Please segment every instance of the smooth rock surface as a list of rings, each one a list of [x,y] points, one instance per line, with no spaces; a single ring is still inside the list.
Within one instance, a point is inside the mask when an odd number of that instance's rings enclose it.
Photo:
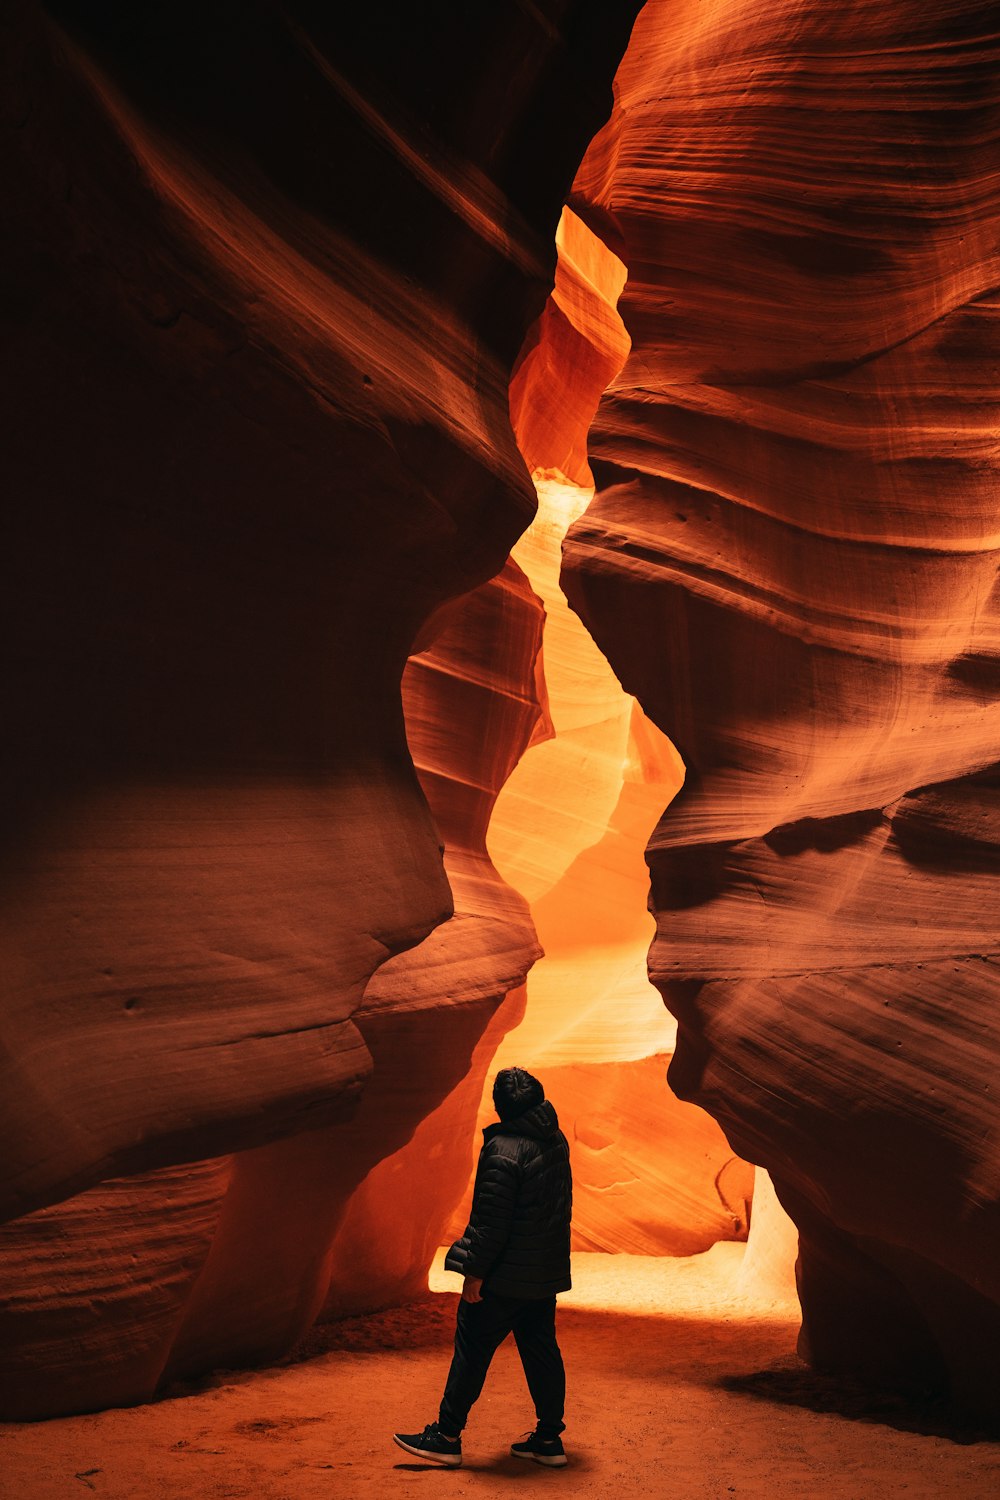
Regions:
[[[803,1346],[817,1364],[886,1379],[948,1384],[956,1397],[993,1414],[1000,1410],[1000,1134],[995,1067],[1000,1054],[997,747],[1000,742],[996,359],[1000,342],[996,131],[1000,125],[995,14],[986,3],[808,6],[792,0],[749,13],[744,5],[681,6],[650,0],[618,77],[619,108],[580,172],[572,204],[629,265],[621,309],[633,351],[602,403],[590,439],[599,497],[569,535],[563,586],[628,689],[681,750],[688,778],[649,843],[657,934],[650,970],[679,1022],[672,1086],[716,1115],[736,1149],[767,1167],[802,1233]]]
[[[330,1120],[372,1067],[352,1016],[375,967],[425,936],[452,908],[434,831],[407,755],[398,677],[432,609],[496,574],[535,504],[507,415],[510,369],[553,281],[554,232],[571,175],[611,105],[610,85],[634,7],[598,16],[588,4],[499,5],[477,19],[456,3],[399,15],[391,29],[371,10],[340,22],[309,5],[251,6],[238,25],[228,8],[180,3],[140,14],[56,0],[10,7],[4,19],[4,279],[14,334],[4,352],[11,529],[3,555],[20,648],[5,661],[8,898],[2,947],[10,1053],[45,1064],[13,1067],[0,1092],[5,1154],[0,1211],[10,1218],[112,1175],[248,1147]]]
[[[526,904],[496,873],[485,850],[485,832],[495,795],[540,721],[535,679],[543,609],[520,570],[510,561],[498,577],[438,612],[424,633],[432,638],[404,672],[403,695],[410,745],[428,802],[448,841],[445,860],[456,901],[456,912],[421,944],[381,966],[353,1018],[373,1064],[360,1106],[335,1123],[216,1160],[169,1168],[108,1183],[0,1227],[0,1258],[4,1279],[0,1407],[8,1417],[32,1417],[148,1399],[163,1385],[220,1364],[244,1364],[281,1356],[325,1308],[342,1313],[404,1301],[424,1288],[428,1266],[465,1180],[464,1165],[486,1068],[504,1030],[519,1017],[519,986],[539,949]],[[405,1156],[405,1193],[398,1188],[399,1158],[415,1128],[418,1134]]]
[[[642,851],[659,814],[681,785],[685,769],[675,749],[621,684],[606,657],[569,607],[559,581],[563,540],[593,498],[585,436],[602,392],[628,355],[629,341],[617,309],[626,269],[614,251],[568,208],[559,224],[556,284],[511,382],[511,410],[519,445],[534,473],[540,508],[512,552],[545,604],[544,679],[550,736],[532,742],[498,796],[487,842],[499,869],[528,899],[544,953],[527,978],[524,1019],[501,1041],[492,1066],[526,1066],[540,1076],[572,1144],[574,1180],[573,1243],[576,1249],[656,1255],[686,1255],[706,1250],[718,1240],[746,1237],[754,1169],[737,1158],[718,1126],[704,1111],[678,1100],[664,1085],[676,1029],[646,975],[647,952],[654,929],[646,910],[649,878]],[[495,1118],[488,1078],[479,1109],[480,1128]],[[462,1232],[471,1195],[471,1179],[449,1232]]]
[[[503,562],[535,503],[508,416],[510,371],[553,283],[555,229],[573,171],[611,106],[610,83],[637,6],[503,4],[478,14],[459,4],[333,16],[310,4],[121,8],[20,2],[4,13],[4,228],[0,253],[11,337],[3,353],[12,521],[3,561],[16,627],[4,666],[6,827],[3,933],[5,1056],[0,1244],[9,1314],[3,1409],[24,1416],[148,1397],[161,1378],[280,1352],[320,1310],[337,1267],[330,1249],[352,1192],[460,1084],[499,1000],[520,983],[536,947],[524,905],[493,873],[482,841],[491,800],[536,722],[537,601]],[[30,1246],[53,1242],[62,1268],[44,1297]],[[471,593],[471,622],[433,663],[454,618],[441,607]],[[138,1244],[134,1272],[107,1248],[122,1222]],[[101,1292],[108,1253],[116,1264],[114,1292]]]

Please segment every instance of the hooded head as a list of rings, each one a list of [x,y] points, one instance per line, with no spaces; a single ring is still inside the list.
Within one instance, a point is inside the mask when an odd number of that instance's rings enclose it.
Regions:
[[[521,1068],[503,1068],[496,1076],[493,1089],[494,1106],[501,1121],[505,1123],[514,1120],[544,1101],[545,1096],[542,1085],[533,1075]]]

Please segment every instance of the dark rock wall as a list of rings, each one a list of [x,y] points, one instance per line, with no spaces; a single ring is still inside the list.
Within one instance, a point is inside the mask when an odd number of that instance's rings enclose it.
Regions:
[[[4,1072],[0,1090],[7,1414],[28,1415],[144,1398],[163,1376],[287,1348],[328,1295],[332,1239],[357,1183],[457,1086],[502,994],[519,983],[536,947],[522,906],[488,869],[481,836],[493,786],[533,728],[538,604],[509,576],[471,618],[468,652],[485,680],[478,707],[440,697],[441,711],[466,713],[467,740],[442,761],[434,734],[422,736],[428,797],[449,781],[457,803],[445,816],[455,895],[408,749],[399,682],[409,655],[434,649],[439,608],[496,576],[535,503],[507,414],[510,369],[553,281],[554,231],[573,172],[611,107],[611,81],[637,7],[584,3],[341,7],[246,2],[144,7],[94,3],[9,6],[3,20],[3,386],[9,433],[4,595],[11,613],[4,664]],[[444,921],[447,931],[408,969],[402,957]],[[117,1238],[148,1247],[122,1262]]]
[[[505,559],[535,504],[509,420],[508,389],[533,445],[601,491],[566,543],[565,589],[620,675],[685,757],[688,781],[652,839],[653,975],[680,1023],[672,1085],[716,1115],[736,1151],[767,1166],[799,1228],[804,1351],[820,1366],[951,1392],[986,1413],[1000,1410],[1000,1120],[997,1116],[1000,647],[996,425],[1000,99],[995,15],[982,0],[890,4],[646,5],[611,100],[610,84],[638,6],[576,3],[338,7],[225,0],[199,6],[13,2],[3,15],[0,270],[6,469],[2,964],[3,1412],[30,1416],[143,1398],[176,1374],[279,1353],[319,1314],[364,1306],[357,1256],[379,1267],[371,1302],[404,1296],[452,1204],[444,1192],[403,1230],[384,1213],[420,1121],[462,1137],[494,1039],[514,1015],[535,942],[523,903],[495,877],[483,841],[493,797],[538,724],[538,604]],[[582,261],[538,320],[554,277],[554,229],[580,158],[599,129],[569,202],[629,267],[622,312],[633,347],[582,451],[578,417],[623,351],[615,322],[587,325]],[[552,400],[523,403],[548,358]]]

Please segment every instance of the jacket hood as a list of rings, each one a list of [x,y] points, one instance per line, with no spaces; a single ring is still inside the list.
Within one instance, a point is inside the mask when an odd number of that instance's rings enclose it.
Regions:
[[[557,1114],[550,1101],[544,1100],[521,1115],[507,1122],[500,1121],[490,1125],[484,1130],[484,1140],[488,1140],[497,1135],[524,1136],[541,1141],[546,1139],[558,1132],[559,1126]]]

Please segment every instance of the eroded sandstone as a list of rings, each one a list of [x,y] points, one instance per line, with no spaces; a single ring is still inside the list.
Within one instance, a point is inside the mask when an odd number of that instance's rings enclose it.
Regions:
[[[499,590],[527,609],[499,647],[532,669],[515,691],[451,673],[468,737],[455,747],[431,733],[423,773],[449,782],[449,872],[408,752],[399,684],[407,658],[446,628],[434,612],[495,576],[535,504],[507,414],[510,370],[552,283],[555,228],[572,172],[610,107],[610,82],[636,6],[504,5],[478,17],[459,6],[332,18],[307,5],[250,7],[236,25],[227,8],[189,5],[132,13],[58,0],[12,7],[5,22],[5,283],[16,317],[6,376],[13,528],[5,552],[21,647],[6,663],[8,818],[5,1037],[12,1064],[2,1086],[4,1261],[20,1275],[34,1245],[57,1242],[65,1271],[53,1300],[14,1297],[4,1392],[8,1414],[27,1415],[145,1397],[164,1376],[285,1348],[324,1302],[336,1264],[330,1247],[353,1189],[458,1084],[503,993],[518,984],[535,949],[522,903],[491,874],[480,835],[495,786],[534,722],[531,599],[506,577]],[[98,1329],[105,1249],[117,1221],[147,1224],[147,1259],[131,1274],[118,1256]]]
[[[619,77],[620,109],[581,170],[573,205],[601,233],[611,222],[630,275],[621,305],[633,352],[600,407],[590,444],[600,494],[568,540],[565,588],[625,684],[682,752],[688,779],[649,843],[657,931],[650,971],[679,1021],[672,1086],[716,1115],[736,1149],[766,1166],[800,1226],[805,1349],[818,1364],[900,1380],[949,1383],[956,1396],[991,1413],[1000,1408],[997,1353],[1000,1166],[994,1069],[998,1055],[996,757],[1000,729],[995,357],[997,348],[996,36],[990,6],[774,7],[749,21],[745,6],[678,7],[654,0],[644,10]]]

